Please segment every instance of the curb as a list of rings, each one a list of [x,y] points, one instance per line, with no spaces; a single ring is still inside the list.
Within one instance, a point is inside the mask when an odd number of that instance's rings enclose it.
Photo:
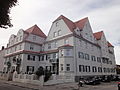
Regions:
[[[4,84],[7,84],[20,87],[23,88],[25,88],[35,90],[39,90],[39,89],[28,87],[24,87],[26,86],[19,85],[12,83],[4,82]]]

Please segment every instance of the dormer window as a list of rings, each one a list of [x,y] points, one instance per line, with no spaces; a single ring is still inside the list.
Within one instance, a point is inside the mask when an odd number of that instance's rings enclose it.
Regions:
[[[51,43],[48,44],[48,49],[51,49]]]
[[[55,41],[54,48],[58,47],[57,46],[57,41]]]
[[[58,22],[56,22],[56,28],[58,26]]]
[[[53,35],[53,37],[56,37],[57,36],[57,32],[54,32]]]
[[[20,36],[20,42],[22,40],[22,36]]]
[[[34,49],[34,45],[32,43],[30,46],[30,50],[33,50]]]
[[[66,44],[70,44],[69,43],[68,39],[65,39],[64,43]]]
[[[61,34],[61,30],[58,30],[58,36],[62,35]]]
[[[36,40],[36,36],[33,36],[33,40]]]

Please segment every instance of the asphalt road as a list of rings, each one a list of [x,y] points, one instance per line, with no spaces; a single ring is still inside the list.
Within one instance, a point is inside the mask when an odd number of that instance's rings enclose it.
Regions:
[[[33,89],[29,89],[21,87],[8,84],[6,84],[2,82],[0,82],[0,90],[31,90]]]
[[[102,83],[99,85],[84,85],[82,88],[81,86],[79,90],[118,90],[117,83],[118,82],[111,82],[109,83]],[[69,83],[65,84],[62,84],[50,86],[45,86],[42,88],[39,89],[42,90],[78,90],[78,88],[76,83]],[[36,90],[34,89],[30,89],[19,86],[14,86],[16,85],[6,83],[2,81],[0,81],[0,90]]]

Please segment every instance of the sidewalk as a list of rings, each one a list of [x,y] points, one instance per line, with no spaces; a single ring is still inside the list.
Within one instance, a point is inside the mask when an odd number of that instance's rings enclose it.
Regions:
[[[34,90],[57,90],[55,89],[60,90],[77,90],[77,84],[75,83],[68,83],[55,85],[47,86],[43,86],[35,85],[27,83],[23,83],[11,81],[0,80],[2,82],[6,84],[12,85],[24,88],[26,88]]]

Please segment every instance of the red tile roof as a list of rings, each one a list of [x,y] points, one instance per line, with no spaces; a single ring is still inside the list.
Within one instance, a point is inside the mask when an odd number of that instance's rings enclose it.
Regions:
[[[81,29],[83,29],[85,24],[88,20],[88,17],[84,18],[76,22],[75,21],[75,25]]]
[[[58,20],[63,19],[66,24],[69,28],[72,33],[76,27],[80,27],[78,28],[83,29],[85,24],[88,20],[88,18],[85,18],[80,20],[76,22],[74,22],[62,15],[58,17],[54,22]]]
[[[100,40],[103,33],[103,31],[101,31],[99,32],[93,33],[94,37],[98,40]]]
[[[42,31],[37,25],[35,25],[31,27],[24,31],[31,34],[38,35],[38,36],[46,38],[46,36]]]
[[[74,47],[71,45],[67,44],[65,45],[59,47]]]
[[[42,54],[53,53],[58,52],[58,49],[55,49],[55,50],[43,51],[39,52]]]
[[[108,46],[109,47],[115,47],[108,41],[107,40]]]

